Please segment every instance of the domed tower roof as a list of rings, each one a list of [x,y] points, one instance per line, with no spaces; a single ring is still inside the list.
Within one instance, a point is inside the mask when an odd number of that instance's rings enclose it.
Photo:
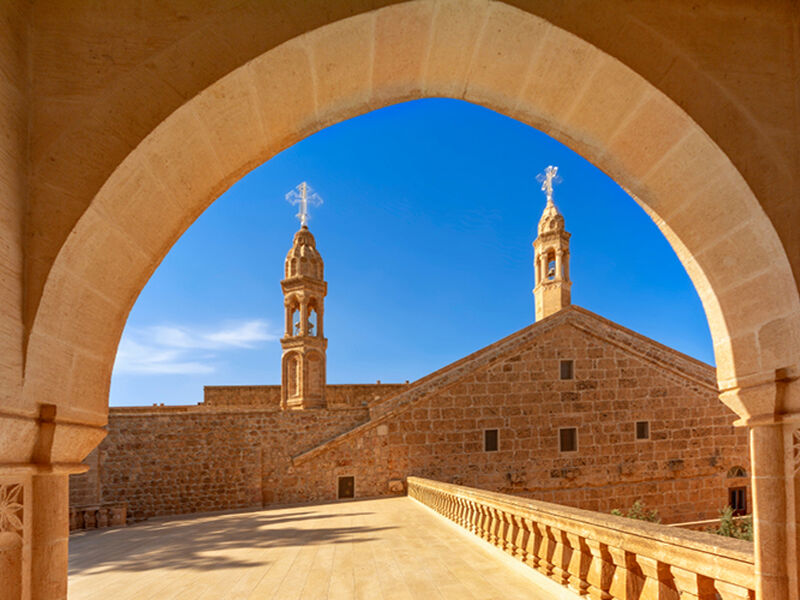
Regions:
[[[546,206],[543,212],[538,225],[538,234],[539,236],[550,233],[560,233],[565,231],[565,224],[563,215],[559,212],[552,199],[548,199]]]
[[[321,256],[316,248],[315,238],[304,224],[294,235],[293,244],[287,255],[285,262],[285,278],[288,279],[296,277],[306,277],[319,280],[324,279],[323,275],[324,265]]]

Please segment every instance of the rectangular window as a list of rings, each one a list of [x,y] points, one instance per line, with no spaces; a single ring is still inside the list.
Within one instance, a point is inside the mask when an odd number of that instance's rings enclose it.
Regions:
[[[488,429],[484,431],[484,450],[487,452],[498,451],[498,429]]]
[[[574,428],[565,428],[559,429],[559,447],[561,452],[576,452],[578,447],[577,429],[573,427]]]
[[[648,421],[637,421],[635,427],[637,440],[646,440],[650,438],[650,430]]]
[[[729,504],[733,510],[734,516],[743,515],[747,513],[747,488],[744,487],[729,488]]]
[[[574,360],[561,360],[560,363],[560,380],[570,380],[574,378]]]
[[[343,499],[354,498],[354,476],[344,476],[338,478],[338,491],[337,495],[338,499]]]

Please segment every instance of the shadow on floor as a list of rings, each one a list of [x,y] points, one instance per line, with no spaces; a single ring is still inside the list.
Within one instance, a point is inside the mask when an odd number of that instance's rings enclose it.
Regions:
[[[222,554],[246,548],[251,554],[258,554],[258,549],[335,543],[362,543],[375,539],[371,534],[395,527],[346,526],[305,528],[284,525],[291,522],[318,521],[334,518],[345,519],[373,514],[369,512],[349,512],[334,514],[312,511],[296,512],[271,511],[185,517],[141,523],[127,528],[91,531],[72,536],[70,540],[70,575],[78,575],[88,571],[99,573],[110,571],[143,571],[166,568],[208,570],[263,566],[266,562],[233,558]]]

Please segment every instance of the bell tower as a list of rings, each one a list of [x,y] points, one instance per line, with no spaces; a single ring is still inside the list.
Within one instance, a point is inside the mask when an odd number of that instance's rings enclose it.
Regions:
[[[557,167],[548,166],[545,172],[539,179],[543,182],[542,189],[547,195],[547,202],[538,225],[538,235],[533,244],[534,252],[535,286],[533,292],[535,300],[535,317],[537,322],[571,304],[571,286],[569,264],[569,244],[570,234],[565,229],[564,219],[552,200],[552,185],[560,180],[557,176]]]
[[[327,340],[324,336],[323,322],[324,310],[324,299],[327,293],[327,284],[324,280],[324,263],[316,247],[314,238],[307,226],[307,201],[306,194],[310,189],[304,183],[297,187],[303,195],[304,200],[301,204],[301,228],[295,233],[292,246],[285,259],[285,278],[281,281],[285,310],[285,333],[281,341],[282,351],[282,370],[281,405],[283,409],[302,409],[325,408],[326,366],[326,356]]]

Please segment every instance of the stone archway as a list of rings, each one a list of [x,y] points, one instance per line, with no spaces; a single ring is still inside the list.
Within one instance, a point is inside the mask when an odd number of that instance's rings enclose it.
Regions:
[[[480,104],[534,126],[573,148],[628,189],[664,232],[698,290],[710,324],[724,402],[753,427],[755,501],[759,511],[772,495],[779,517],[758,520],[759,552],[781,557],[794,552],[785,502],[794,503],[793,491],[784,496],[784,480],[794,467],[782,458],[792,428],[776,423],[772,415],[797,411],[800,398],[789,383],[800,360],[800,299],[785,251],[773,227],[749,187],[723,151],[678,105],[625,65],[577,37],[533,15],[498,2],[445,2],[422,0],[376,10],[327,25],[286,42],[230,72],[163,120],[114,170],[72,230],[50,269],[27,342],[22,405],[34,406],[46,399],[58,410],[58,417],[42,415],[41,422],[55,422],[55,431],[45,462],[76,463],[100,440],[107,412],[108,385],[118,340],[133,301],[164,255],[195,218],[234,181],[284,148],[333,123],[395,102],[424,97],[453,97]],[[767,597],[785,597],[786,561],[760,562]],[[779,461],[758,457],[779,454]]]

